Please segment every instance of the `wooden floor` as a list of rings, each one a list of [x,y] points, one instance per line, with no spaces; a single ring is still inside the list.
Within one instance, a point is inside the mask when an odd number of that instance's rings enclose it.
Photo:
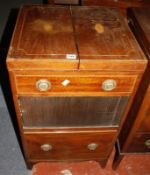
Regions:
[[[122,161],[117,170],[116,171],[112,170],[112,166],[111,168],[113,158],[114,156],[115,151],[114,149],[109,159],[105,168],[103,169],[100,167],[98,163],[93,161],[77,163],[40,163],[34,166],[32,171],[32,175],[150,175],[150,155],[133,155],[125,156]]]

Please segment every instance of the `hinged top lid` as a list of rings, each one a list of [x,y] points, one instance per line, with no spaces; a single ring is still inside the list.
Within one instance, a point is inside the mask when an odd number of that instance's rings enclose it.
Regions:
[[[128,11],[128,17],[134,31],[136,35],[136,36],[138,39],[143,48],[145,53],[150,60],[150,8],[130,8]]]
[[[19,14],[15,30],[13,36],[8,54],[8,67],[12,69],[31,69],[66,70],[93,70],[134,71],[136,70],[143,71],[145,64],[144,54],[142,52],[129,28],[119,13],[117,9],[98,7],[66,7],[54,6],[32,5],[22,7]]]
[[[139,46],[129,28],[124,18],[120,14],[118,9],[113,8],[95,7],[90,7],[78,8],[74,7],[72,12],[73,16],[73,20],[75,24],[76,38],[78,45],[80,60],[80,69],[112,69],[116,70],[120,69],[125,70],[134,70],[140,61],[144,61],[144,56]]]
[[[10,47],[9,51],[8,56],[11,60],[15,59],[16,63],[24,68],[29,68],[32,66],[37,68],[42,67],[40,68],[59,69],[78,69],[78,56],[74,40],[74,33],[72,25],[71,14],[69,8],[40,5],[32,5],[30,6],[23,6],[20,10],[16,26]]]

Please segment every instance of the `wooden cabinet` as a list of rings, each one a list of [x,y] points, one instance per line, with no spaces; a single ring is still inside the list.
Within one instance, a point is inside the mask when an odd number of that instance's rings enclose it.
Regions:
[[[80,4],[80,0],[47,0],[48,5],[49,4],[54,4],[52,5],[56,4],[54,5],[61,5],[59,4],[64,5],[79,5]]]
[[[123,18],[120,14],[117,9],[102,8],[96,7],[58,7],[34,5],[32,6],[23,6],[20,11],[13,36],[10,46],[7,59],[7,64],[17,116],[25,157],[28,165],[43,161],[75,161],[94,160],[98,161],[104,166],[113,147],[121,127],[125,119],[147,63],[144,55]]]
[[[150,6],[150,4],[149,0],[82,0],[82,4],[85,5],[93,5],[106,6],[110,6],[123,8],[134,7],[141,7],[141,6],[143,7]]]
[[[149,62],[150,54],[150,23],[149,18],[150,20],[150,15],[149,8],[132,8],[128,10],[128,14],[129,24],[144,52],[147,57],[148,61],[148,64],[144,74],[142,78],[142,82],[139,87],[130,110],[126,121],[120,133],[120,134],[117,146],[118,150],[119,150],[116,155],[114,163],[114,167],[118,167],[117,166],[120,162],[123,156],[130,153],[150,153],[150,76],[149,78],[150,72],[150,60]]]
[[[131,139],[131,143],[128,146],[127,151],[133,153],[135,152],[140,153],[150,153],[150,120],[150,86],[149,86],[148,90],[145,94],[145,96],[139,110],[139,113],[137,115],[138,118],[136,119],[138,123],[134,126],[134,133],[132,135],[133,139]]]
[[[47,0],[48,4],[59,5],[57,4],[71,5],[69,4],[74,5],[87,5],[94,6],[92,5],[104,6],[108,6],[119,7],[123,8],[132,7],[137,7],[141,6],[143,7],[150,6],[150,4],[149,0]]]

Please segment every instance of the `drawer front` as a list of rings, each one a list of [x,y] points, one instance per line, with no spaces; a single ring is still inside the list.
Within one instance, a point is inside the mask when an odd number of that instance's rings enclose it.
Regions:
[[[111,150],[114,143],[114,140],[116,136],[116,131],[114,130],[107,132],[108,131],[100,132],[90,132],[68,133],[52,133],[47,134],[45,133],[35,134],[31,133],[25,134],[25,150],[28,159],[48,159],[55,160],[59,159],[60,161],[63,160],[68,160],[89,159],[96,159],[108,156]]]
[[[132,143],[131,141],[130,145],[128,149],[128,152],[143,153],[149,152],[150,154],[150,133],[143,133],[145,134],[141,133],[137,133],[135,136],[134,138],[133,136]]]
[[[60,75],[62,76],[45,76],[47,75],[39,76],[32,75],[22,76],[16,75],[16,80],[17,92],[20,94],[29,94],[56,95],[56,94],[63,95],[67,93],[69,94],[70,93],[75,95],[79,94],[79,93],[83,95],[86,93],[96,93],[96,95],[100,94],[111,94],[115,93],[128,94],[132,92],[136,81],[136,76],[129,75],[127,76],[121,75],[115,76],[117,75],[103,75],[95,76],[97,75],[85,76],[72,76],[70,75],[66,76]]]

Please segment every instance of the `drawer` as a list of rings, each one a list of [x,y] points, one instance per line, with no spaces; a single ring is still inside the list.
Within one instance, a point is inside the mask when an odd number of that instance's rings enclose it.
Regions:
[[[122,93],[120,94],[125,93],[126,95],[132,92],[136,81],[136,76],[134,75],[96,75],[92,75],[94,74],[85,76],[79,75],[78,76],[72,75],[28,75],[24,76],[20,75],[16,75],[16,80],[17,92],[20,94],[37,94],[54,95],[56,94],[63,95],[67,93],[74,93],[77,95],[79,92],[82,96],[85,93],[96,93],[96,95],[100,94],[101,95],[105,93],[105,94]]]
[[[150,133],[136,133],[136,134],[133,138],[131,143],[130,144],[129,149],[128,147],[128,152],[143,153],[149,152],[150,154]]]
[[[30,159],[41,159],[62,160],[71,160],[86,159],[84,160],[93,159],[97,159],[105,157],[109,154],[111,150],[114,143],[114,139],[116,138],[116,131],[114,130],[108,130],[110,131],[106,131],[84,132],[80,131],[75,133],[76,132],[70,133],[72,132],[66,133],[36,133],[38,134],[30,133],[26,133],[25,136],[25,151],[27,154],[27,158]]]

